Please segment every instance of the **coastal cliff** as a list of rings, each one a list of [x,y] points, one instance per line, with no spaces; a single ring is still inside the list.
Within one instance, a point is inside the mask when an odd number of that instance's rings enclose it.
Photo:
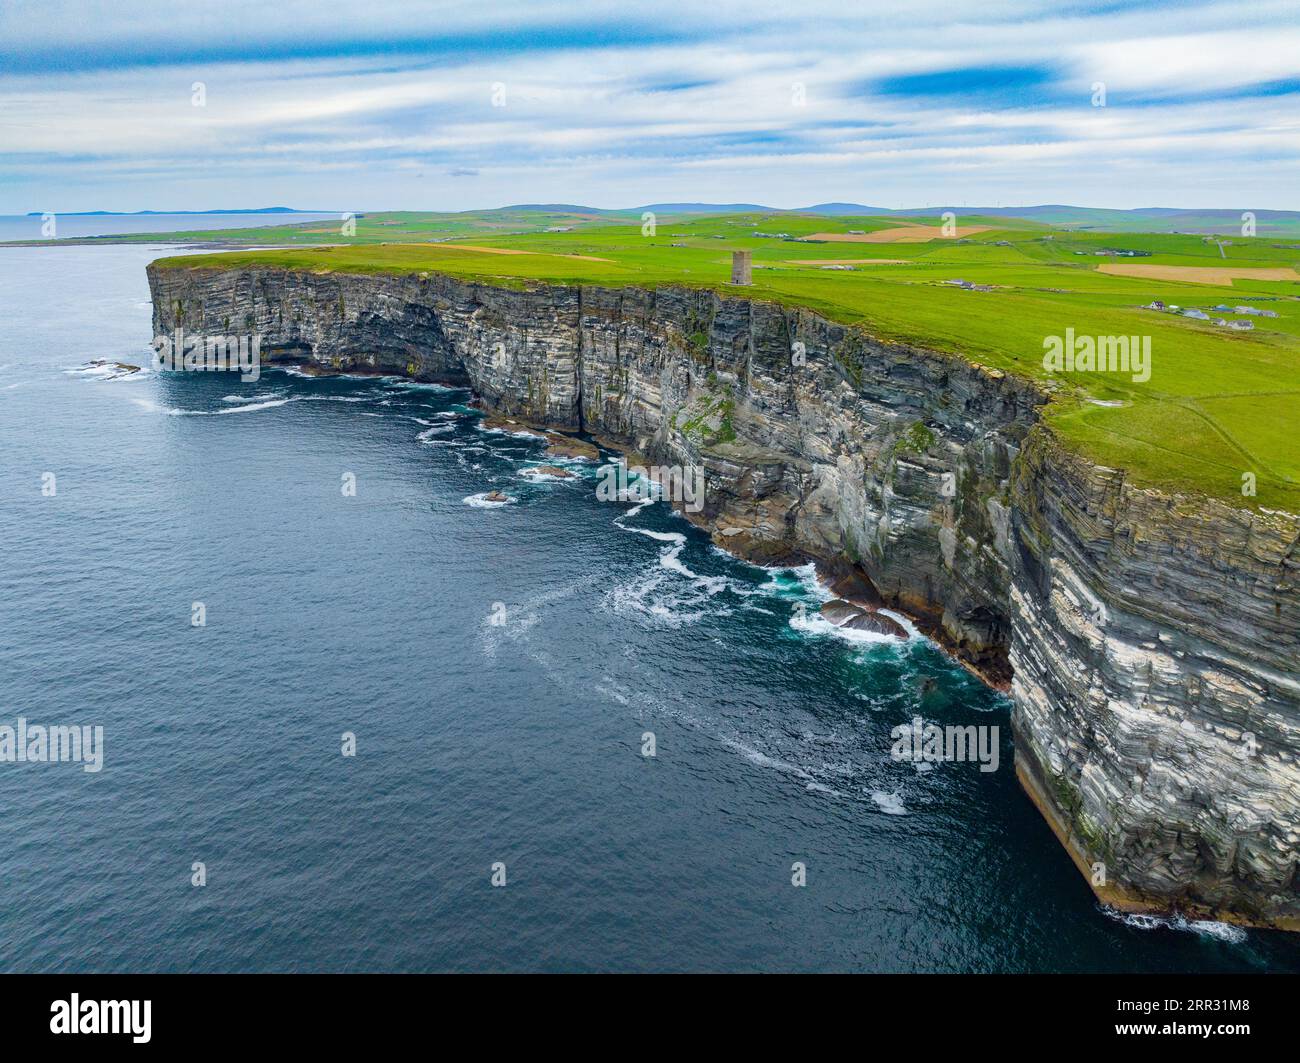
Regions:
[[[465,384],[497,413],[540,425],[588,433],[655,463],[703,473],[704,506],[688,516],[731,551],[762,562],[814,557],[834,573],[867,577],[885,603],[906,612],[957,656],[1012,694],[1017,775],[1103,901],[1138,910],[1167,910],[1300,929],[1300,577],[1300,521],[1144,489],[1062,447],[1039,416],[1046,397],[1036,384],[947,355],[880,340],[812,312],[700,289],[488,284],[433,274],[395,276],[157,264],[149,269],[156,333],[261,334],[263,358]]]

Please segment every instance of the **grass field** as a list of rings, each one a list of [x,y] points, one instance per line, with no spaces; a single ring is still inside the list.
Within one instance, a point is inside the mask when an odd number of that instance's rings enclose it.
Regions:
[[[923,344],[1001,370],[1060,382],[1047,416],[1063,438],[1103,464],[1125,469],[1139,482],[1207,494],[1240,506],[1300,510],[1300,282],[1239,275],[1224,285],[1178,279],[1178,267],[1220,270],[1293,270],[1300,266],[1300,250],[1271,237],[1233,238],[1222,247],[1195,235],[1083,233],[1000,217],[960,217],[961,227],[990,226],[963,236],[888,243],[889,261],[853,260],[854,242],[806,240],[816,234],[870,234],[912,223],[938,227],[941,218],[862,218],[760,213],[659,219],[654,235],[642,235],[641,218],[519,212],[519,217],[374,215],[361,220],[353,240],[332,235],[333,246],[233,252],[162,260],[181,268],[249,265],[367,273],[441,272],[514,286],[535,282],[641,286],[686,285],[736,292],[810,308],[844,323],[859,323],[880,337]],[[1043,368],[1044,338],[1064,335],[1068,327],[1078,336],[1150,336],[1152,351],[1151,378],[1138,383],[1128,374],[1097,372],[1050,374]],[[1236,332],[1203,321],[1141,308],[1155,299],[1232,320],[1252,320],[1254,331]],[[751,249],[754,257],[754,286],[736,290],[727,284],[732,249]],[[1164,276],[1134,277],[1098,271],[1103,263],[1164,267]],[[1271,310],[1276,318],[1212,310],[1220,304]],[[1146,252],[1139,258],[1099,256],[1102,249]],[[1256,476],[1256,495],[1242,495],[1245,473]],[[458,218],[473,231],[446,231],[447,218]],[[572,226],[566,233],[538,231],[551,225]],[[274,242],[269,230],[254,230],[262,243]],[[990,290],[956,287],[959,279]]]

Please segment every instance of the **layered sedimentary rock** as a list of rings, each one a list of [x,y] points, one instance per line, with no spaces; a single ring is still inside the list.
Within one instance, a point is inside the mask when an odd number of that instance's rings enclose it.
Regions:
[[[1135,487],[1121,474],[1074,456],[1040,428],[1034,430],[1013,474],[1014,574],[1010,590],[1015,738],[1019,776],[1103,898],[1139,910],[1176,903],[1190,912],[1300,928],[1296,870],[1300,828],[1300,521],[1282,514],[1252,513],[1204,499],[1193,501]]]
[[[834,567],[864,569],[886,603],[902,610],[992,681],[1011,686],[1019,776],[1102,898],[1127,906],[1185,910],[1274,925],[1300,927],[1296,872],[1300,841],[1300,602],[1296,517],[1246,512],[1142,489],[1064,449],[1039,419],[1045,397],[1034,384],[942,354],[885,342],[811,312],[701,290],[489,285],[440,275],[359,276],[289,270],[150,269],[156,331],[262,335],[264,357],[468,384],[500,415],[589,434],[705,479],[704,508],[689,515],[726,548],[760,561],[812,556]]]

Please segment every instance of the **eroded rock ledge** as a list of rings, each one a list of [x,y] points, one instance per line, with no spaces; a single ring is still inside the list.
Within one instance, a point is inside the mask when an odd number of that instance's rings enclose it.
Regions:
[[[811,312],[699,290],[552,286],[502,287],[443,276],[365,276],[276,270],[149,268],[156,332],[261,333],[264,358],[466,384],[499,414],[608,439],[654,463],[704,471],[705,507],[691,517],[727,549],[758,560],[815,557],[834,569],[866,571],[885,603],[909,613],[973,668],[1011,690],[1018,776],[1100,897],[1113,904],[1300,929],[1300,577],[1300,521],[1142,489],[1066,450],[1038,419],[1044,397],[1034,384],[945,355],[879,340]]]

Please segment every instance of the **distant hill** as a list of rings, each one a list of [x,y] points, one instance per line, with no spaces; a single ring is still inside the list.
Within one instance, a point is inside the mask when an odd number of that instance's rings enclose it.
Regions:
[[[517,204],[500,208],[458,212],[458,216],[549,214],[569,216],[578,224],[584,219],[638,217],[647,211],[662,215],[716,215],[742,213],[781,214],[807,214],[831,217],[922,217],[934,219],[948,210],[960,217],[1015,218],[1059,228],[1098,232],[1134,232],[1232,235],[1241,231],[1245,209],[1208,208],[1198,209],[1155,207],[1128,209],[1093,208],[1061,204],[993,207],[942,205],[897,209],[834,200],[792,210],[753,203],[662,202],[624,208],[601,208],[569,203],[541,203]],[[339,211],[313,211],[277,206],[273,207],[190,211],[103,211],[67,212],[61,217],[179,215],[261,215],[335,214]],[[1300,211],[1254,210],[1257,235],[1292,238],[1300,237]],[[38,217],[44,212],[32,211],[27,216]]]
[[[27,212],[28,217],[42,216],[46,213],[53,213],[63,217],[121,216],[182,215],[235,215],[294,214],[303,213],[316,214],[339,213],[335,211],[315,211],[284,207],[267,207],[259,208],[196,210],[172,210],[168,211],[144,210],[131,212],[102,210],[75,212],[54,212],[32,211]]]
[[[880,215],[895,213],[888,208],[875,207],[854,203],[832,202],[819,204],[804,208],[797,209],[792,213],[808,213],[832,216],[837,215],[857,216]]]
[[[1019,218],[1061,228],[1105,232],[1172,232],[1196,234],[1230,234],[1241,231],[1243,213],[1250,208],[1232,209],[1215,208],[1203,209],[1166,208],[1160,207],[1126,209],[1091,208],[1057,204],[1010,207],[935,206],[908,210],[885,212],[891,214],[916,214],[935,215],[949,210],[959,215],[975,215]],[[1254,210],[1258,235],[1276,234],[1292,236],[1300,234],[1300,211]]]
[[[608,215],[627,213],[631,210],[624,210],[597,208],[582,205],[557,203],[543,204],[514,204],[499,208],[492,208],[487,210],[467,211],[463,213],[488,213],[496,211],[505,212],[528,212],[551,213]]]
[[[1171,232],[1230,235],[1240,231],[1247,208],[1235,209],[1216,208],[1194,209],[1156,207],[1129,209],[1090,208],[1063,204],[1051,204],[1005,207],[938,205],[914,208],[894,209],[849,202],[827,202],[790,210],[754,204],[662,203],[633,208],[627,211],[603,211],[608,214],[635,213],[648,210],[662,213],[719,214],[745,212],[811,214],[825,216],[936,217],[949,210],[961,218],[974,216],[1016,218],[1061,228],[1101,232]],[[1300,236],[1300,211],[1266,210],[1253,210],[1258,235]]]
[[[632,211],[649,211],[662,213],[712,214],[757,212],[772,213],[773,208],[751,203],[741,203],[719,204],[681,202],[679,203],[655,203],[633,208]]]

